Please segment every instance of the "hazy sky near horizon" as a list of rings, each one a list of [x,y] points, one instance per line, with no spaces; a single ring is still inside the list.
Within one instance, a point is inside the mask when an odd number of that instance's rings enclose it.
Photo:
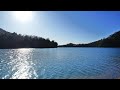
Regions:
[[[49,38],[50,40],[54,40],[58,42],[59,46],[60,45],[72,42],[73,43],[86,43],[107,37],[109,35],[119,30],[120,30],[120,11],[33,11],[32,14],[32,20],[28,22],[24,23],[17,20],[13,14],[14,11],[0,11],[0,28],[2,28],[7,31],[11,32],[15,32],[19,34],[35,35],[38,36],[45,38]]]

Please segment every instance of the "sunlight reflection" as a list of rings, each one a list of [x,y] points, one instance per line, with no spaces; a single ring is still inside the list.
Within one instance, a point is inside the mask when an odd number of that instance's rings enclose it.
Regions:
[[[17,53],[15,55],[16,58],[12,60],[12,63],[11,63],[14,67],[13,66],[12,71],[15,71],[11,78],[12,79],[23,79],[36,78],[37,76],[37,75],[34,68],[34,63],[32,61],[32,51],[34,50],[30,49],[19,49],[15,52],[13,53]]]

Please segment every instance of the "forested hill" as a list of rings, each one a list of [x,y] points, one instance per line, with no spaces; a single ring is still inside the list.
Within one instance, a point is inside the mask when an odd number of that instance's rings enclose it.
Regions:
[[[117,32],[115,32],[115,33],[111,35],[106,38],[96,41],[86,44],[76,44],[70,43],[66,45],[62,45],[58,47],[120,47],[120,31]]]
[[[90,43],[89,42],[89,46],[103,47],[120,47],[120,31],[116,32],[108,37],[94,42]]]
[[[23,35],[15,33],[16,32],[12,33],[8,32],[0,28],[0,48],[2,49],[3,48],[7,48],[5,49],[10,48],[56,48],[58,44],[54,40],[50,41],[49,39],[45,39],[41,37],[27,35]]]

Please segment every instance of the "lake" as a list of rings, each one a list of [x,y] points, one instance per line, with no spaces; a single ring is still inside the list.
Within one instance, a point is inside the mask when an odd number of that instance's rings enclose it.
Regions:
[[[36,49],[30,48],[32,49],[28,49],[22,48],[24,49],[0,49],[0,79],[113,79],[120,78],[120,48],[54,48],[40,49]]]

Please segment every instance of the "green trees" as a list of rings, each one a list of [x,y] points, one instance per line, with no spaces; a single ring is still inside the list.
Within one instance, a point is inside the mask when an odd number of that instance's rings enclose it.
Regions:
[[[48,40],[50,39],[45,39],[41,37],[33,36],[24,35],[18,34],[14,32],[14,33],[7,32],[1,29],[0,30],[0,48],[53,48],[57,47],[58,43],[57,45],[57,42],[53,41]]]

